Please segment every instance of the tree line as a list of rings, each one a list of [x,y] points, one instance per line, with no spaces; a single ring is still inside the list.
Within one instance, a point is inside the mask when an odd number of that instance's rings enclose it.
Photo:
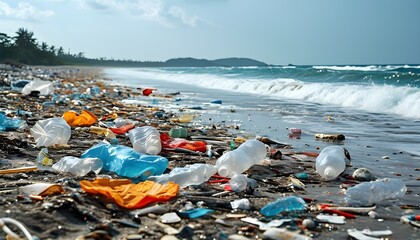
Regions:
[[[103,58],[86,58],[83,52],[79,52],[78,54],[73,54],[69,52],[66,53],[62,47],[56,47],[52,45],[49,45],[45,42],[38,43],[36,38],[34,37],[34,33],[24,28],[19,28],[16,33],[16,36],[9,36],[6,34],[0,32],[0,63],[2,63],[36,65],[70,65],[103,66],[117,66],[138,67],[142,66],[147,67],[155,67],[164,66],[164,62],[145,61],[145,62],[129,60],[119,60]]]
[[[0,63],[36,65],[67,65],[90,66],[104,66],[127,67],[215,67],[219,66],[223,67],[242,66],[267,66],[267,64],[248,58],[228,58],[212,60],[189,58],[191,57],[170,59],[164,62],[158,61],[146,61],[124,60],[119,60],[103,58],[85,58],[83,51],[77,54],[65,53],[63,47],[56,47],[45,42],[38,43],[33,32],[23,28],[18,28],[16,35],[12,37],[0,32]]]
[[[66,64],[61,57],[71,54],[64,53],[64,49],[61,47],[57,48],[53,45],[49,46],[46,42],[38,43],[34,37],[34,33],[27,30],[23,28],[19,28],[16,33],[16,36],[11,37],[4,33],[0,33],[0,62],[11,63],[15,63],[33,65],[55,65]],[[82,52],[80,57],[83,57]],[[78,57],[80,56],[71,56],[74,57]]]

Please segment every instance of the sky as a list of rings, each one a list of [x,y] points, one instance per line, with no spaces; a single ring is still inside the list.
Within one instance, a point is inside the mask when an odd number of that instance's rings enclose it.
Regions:
[[[420,1],[416,0],[218,0],[25,0],[0,0],[0,32],[13,37],[19,28],[24,28],[32,32],[39,43],[45,42],[75,54],[82,52],[86,57],[95,58],[101,57],[145,61],[164,61],[171,58],[186,57],[213,59],[229,57],[248,57],[271,64],[322,65],[379,64],[420,64]]]

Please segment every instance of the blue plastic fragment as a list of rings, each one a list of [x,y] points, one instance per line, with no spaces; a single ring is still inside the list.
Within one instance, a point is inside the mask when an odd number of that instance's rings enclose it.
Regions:
[[[215,211],[210,209],[204,208],[195,208],[190,210],[179,212],[179,215],[183,217],[190,218],[198,218],[203,216],[209,213],[213,212]]]
[[[295,176],[296,178],[301,179],[308,179],[309,177],[309,176],[306,172],[302,172],[300,173],[296,173]]]
[[[269,203],[265,206],[260,211],[263,215],[267,217],[271,217],[284,212],[304,211],[305,210],[307,206],[305,202],[302,198],[295,196],[287,196],[289,197],[279,198],[274,201]]]
[[[101,142],[85,151],[81,156],[81,158],[86,158],[90,157],[94,158],[98,158],[102,160],[104,165],[102,170],[114,172],[120,176],[131,178],[133,182],[138,180],[142,181],[146,180],[150,176],[163,174],[167,167],[168,163],[167,159],[162,156],[142,154],[134,151],[134,149],[123,145],[114,145]]]
[[[216,104],[222,104],[222,100],[213,100],[209,103]]]
[[[0,113],[0,131],[3,131],[16,130],[20,128],[21,128],[22,124],[23,121],[19,119],[15,119],[7,117],[4,113]]]

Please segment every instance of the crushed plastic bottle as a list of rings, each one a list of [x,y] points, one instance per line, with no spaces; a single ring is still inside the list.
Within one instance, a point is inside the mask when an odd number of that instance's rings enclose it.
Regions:
[[[171,181],[172,182],[179,184],[180,188],[183,188],[192,185],[197,185],[201,184],[209,179],[213,175],[217,172],[217,168],[213,165],[197,163],[192,165],[188,165],[184,167],[179,167],[175,168],[168,174],[150,177],[148,180],[152,180],[161,184],[165,184]]]
[[[65,156],[58,162],[52,165],[52,169],[53,169],[59,172],[68,172],[77,176],[84,176],[87,174],[91,171],[95,172],[95,175],[99,173],[103,166],[103,165],[102,161],[98,158],[80,158],[82,159],[72,156]]]
[[[345,199],[346,203],[350,206],[369,206],[373,204],[381,202],[382,200],[394,198],[399,198],[404,196],[407,190],[407,188],[403,181],[399,179],[393,179],[385,178],[379,180],[368,182],[364,182],[347,189]]]
[[[131,142],[135,151],[140,153],[151,154],[153,155],[161,152],[162,146],[161,142],[160,135],[157,129],[151,126],[144,126],[142,127],[137,127],[129,131],[128,135]]]
[[[265,157],[267,153],[267,149],[265,145],[261,142],[255,139],[246,141],[242,144],[236,149],[228,152],[224,154],[217,160],[216,165],[219,175],[226,177],[231,177],[235,175],[235,174],[239,174],[249,169],[252,165],[257,164]]]
[[[30,131],[36,142],[36,146],[39,147],[43,146],[48,147],[57,144],[67,144],[67,143],[71,136],[71,128],[64,119],[60,117],[55,117],[57,118],[52,118],[38,121]]]
[[[188,129],[186,128],[171,128],[169,132],[169,136],[170,136],[174,138],[186,138],[188,135]]]
[[[153,175],[159,175],[163,173],[168,165],[168,161],[166,158],[159,156],[143,154],[137,152],[132,148],[121,145],[112,145],[105,142],[101,142],[85,151],[81,156],[81,158],[98,158],[102,160],[103,164],[103,170],[114,172],[120,176],[136,179],[142,181]]]
[[[268,204],[261,209],[261,213],[265,216],[267,217],[271,217],[283,212],[302,211],[306,209],[307,205],[303,199],[299,197],[293,196],[287,196],[289,197],[280,198]]]
[[[345,170],[346,166],[346,158],[345,151],[342,147],[338,146],[330,146],[325,148],[324,148],[316,159],[316,163],[315,168],[318,173],[324,180],[330,181],[335,179]]]
[[[233,176],[232,176],[229,182],[229,186],[230,185],[232,190],[236,192],[240,192],[245,191],[248,187],[250,188],[254,188],[256,185],[256,181],[253,179],[249,178],[245,175],[241,174],[237,174]]]

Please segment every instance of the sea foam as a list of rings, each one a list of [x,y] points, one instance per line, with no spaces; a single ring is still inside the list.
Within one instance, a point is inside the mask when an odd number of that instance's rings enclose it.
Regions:
[[[208,88],[224,90],[247,94],[254,94],[277,99],[292,99],[315,103],[338,106],[377,113],[394,114],[409,118],[420,119],[420,89],[408,86],[396,86],[384,84],[376,84],[369,82],[345,83],[336,81],[328,82],[307,82],[301,81],[291,78],[259,78],[255,76],[247,78],[242,75],[239,78],[236,74],[231,76],[217,72],[217,74],[211,74],[211,69],[204,73],[191,73],[187,70],[177,71],[162,69],[150,69],[108,69],[111,73],[139,79],[150,79],[167,81],[193,85],[204,88]],[[346,70],[353,69],[361,72],[361,69],[354,67],[338,67]],[[364,66],[365,69],[374,70],[378,66]],[[405,66],[394,66],[400,68]]]

